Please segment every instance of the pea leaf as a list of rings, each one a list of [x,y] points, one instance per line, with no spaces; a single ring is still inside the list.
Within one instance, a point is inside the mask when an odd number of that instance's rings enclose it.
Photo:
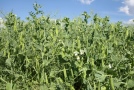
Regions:
[[[11,58],[8,58],[5,63],[6,63],[6,65],[10,67],[11,65]]]
[[[127,84],[127,88],[133,88],[134,86],[134,80],[128,80]]]
[[[103,82],[105,80],[106,76],[105,74],[104,76],[104,72],[100,71],[97,71],[97,73],[95,73],[96,80],[100,82]]]

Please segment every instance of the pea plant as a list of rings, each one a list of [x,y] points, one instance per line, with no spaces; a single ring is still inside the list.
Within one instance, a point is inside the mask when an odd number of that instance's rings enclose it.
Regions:
[[[40,10],[41,6],[35,3],[33,6],[35,11],[29,13],[30,16],[26,17],[25,22],[18,17],[12,12],[6,15],[4,22],[5,27],[1,28],[0,35],[0,89],[5,90],[133,90],[134,88],[134,52],[134,35],[133,26],[126,26],[119,22],[115,23],[111,23],[108,16],[102,18],[98,14],[90,15],[86,12],[85,12],[79,17],[72,20],[66,17],[62,19],[56,20],[55,22],[51,21],[51,16],[45,16],[43,11]]]

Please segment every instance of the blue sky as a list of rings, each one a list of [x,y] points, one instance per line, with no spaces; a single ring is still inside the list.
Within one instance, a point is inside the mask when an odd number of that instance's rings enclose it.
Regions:
[[[24,21],[25,17],[29,16],[29,13],[27,12],[33,11],[33,4],[36,2],[41,5],[43,6],[42,9],[45,13],[45,15],[49,15],[50,14],[52,18],[59,18],[68,17],[72,19],[79,16],[85,11],[89,13],[90,13],[92,10],[94,14],[97,13],[100,17],[109,16],[111,21],[114,22],[121,21],[129,23],[130,22],[134,19],[134,0],[0,0],[0,11],[4,12],[6,14],[11,11],[13,11],[16,15],[22,18]],[[1,13],[0,16],[2,17]]]

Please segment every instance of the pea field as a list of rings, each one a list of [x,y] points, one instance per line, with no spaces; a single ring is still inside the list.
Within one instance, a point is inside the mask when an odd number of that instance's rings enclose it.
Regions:
[[[16,16],[13,12],[8,13],[4,18],[4,27],[0,29],[0,90],[134,90],[134,28],[132,25],[128,26],[119,21],[114,23],[110,22],[110,18],[108,16],[104,17],[101,17],[97,14],[91,15],[86,12],[82,12],[81,17],[76,18],[72,20],[66,16],[62,19],[58,19],[54,21],[48,16],[44,15],[44,12],[40,10],[41,6],[37,4],[33,6],[35,11],[30,12],[28,16],[25,21]]]

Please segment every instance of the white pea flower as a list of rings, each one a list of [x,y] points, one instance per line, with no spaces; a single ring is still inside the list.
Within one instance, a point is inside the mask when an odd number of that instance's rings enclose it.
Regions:
[[[109,64],[109,68],[112,68],[112,66],[113,65]]]
[[[80,49],[80,53],[82,56],[85,52],[86,54],[86,48],[82,49]]]
[[[77,60],[80,60],[80,58],[81,57],[77,56]]]
[[[85,51],[84,50],[80,50],[80,54],[83,55]]]
[[[61,42],[61,40],[58,41]]]
[[[79,52],[77,51],[75,51],[74,54],[76,56],[78,56]]]

